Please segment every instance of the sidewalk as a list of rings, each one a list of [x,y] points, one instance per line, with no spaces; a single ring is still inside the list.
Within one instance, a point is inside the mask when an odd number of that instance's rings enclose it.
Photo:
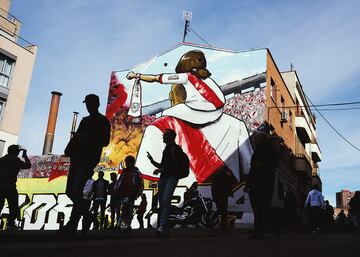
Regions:
[[[348,233],[342,234],[322,234],[316,235],[301,233],[285,234],[279,239],[268,233],[263,240],[248,239],[244,230],[234,230],[224,233],[207,229],[175,229],[169,238],[156,238],[152,230],[134,231],[125,235],[118,231],[92,231],[84,235],[58,235],[51,231],[18,231],[12,232],[0,231],[0,248],[1,256],[57,256],[61,257],[80,256],[155,256],[160,257],[183,256],[216,257],[235,256],[248,257],[252,256],[301,257],[323,256],[330,257],[356,257],[360,256],[360,236]]]

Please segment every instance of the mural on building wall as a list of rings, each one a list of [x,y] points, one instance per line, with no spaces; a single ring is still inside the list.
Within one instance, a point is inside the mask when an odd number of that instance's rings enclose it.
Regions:
[[[111,73],[106,115],[112,126],[110,144],[104,149],[101,161],[97,168],[104,170],[107,178],[111,172],[121,170],[123,161],[127,155],[137,156],[136,165],[144,175],[148,197],[148,211],[153,205],[152,201],[156,187],[157,176],[152,174],[155,169],[146,157],[146,152],[150,153],[156,161],[160,161],[164,145],[162,141],[162,131],[167,128],[173,128],[177,133],[177,142],[189,156],[191,171],[189,177],[180,180],[175,195],[182,199],[185,188],[190,186],[195,180],[200,183],[199,189],[204,196],[211,196],[211,176],[219,170],[226,168],[231,171],[233,179],[233,196],[229,201],[229,211],[237,216],[237,222],[247,222],[245,213],[251,213],[250,203],[243,191],[243,179],[249,171],[252,150],[248,136],[265,121],[265,110],[266,58],[267,53],[265,49],[242,52],[234,52],[182,44],[131,69]],[[33,157],[33,161],[37,168],[23,172],[18,180],[18,187],[22,204],[23,222],[24,229],[56,229],[68,220],[71,208],[71,202],[64,194],[68,161],[61,156],[53,156],[56,160]],[[152,214],[146,224],[153,224],[157,219]],[[134,229],[138,226],[133,224]]]
[[[195,181],[200,182],[200,189],[205,194],[210,194],[210,186],[212,175],[224,167],[232,171],[234,196],[229,203],[230,210],[237,212],[245,212],[249,211],[250,206],[242,190],[242,178],[248,174],[252,152],[248,136],[265,121],[266,50],[257,50],[246,52],[232,52],[189,45],[181,45],[175,49],[155,57],[146,62],[131,69],[112,73],[106,114],[112,125],[112,141],[104,151],[111,167],[118,167],[128,153],[137,157],[137,165],[148,181],[155,181],[159,178],[152,174],[155,169],[146,156],[148,151],[156,161],[160,161],[164,145],[162,141],[162,133],[167,127],[176,131],[178,135],[176,141],[189,156],[191,172],[189,177],[179,181],[179,186],[189,186]],[[201,74],[195,72],[202,69],[206,70]]]

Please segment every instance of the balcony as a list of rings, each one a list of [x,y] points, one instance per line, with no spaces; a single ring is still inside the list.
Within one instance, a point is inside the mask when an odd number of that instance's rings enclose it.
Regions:
[[[0,8],[0,26],[1,30],[2,30],[14,37],[15,36],[19,34],[19,31],[21,27],[21,21],[20,21],[14,16],[5,10]]]
[[[305,116],[298,116],[296,117],[295,118],[295,122],[297,135],[298,137],[304,144],[307,143],[311,142],[311,134],[312,136],[311,130],[306,120]]]
[[[296,158],[295,163],[295,170],[305,173],[303,174],[309,179],[311,179],[312,175],[311,159],[310,158],[300,140],[296,138],[295,143],[295,154]]]
[[[316,142],[314,143],[310,143],[306,145],[306,149],[307,149],[309,153],[311,153],[312,160],[315,162],[320,162],[321,160],[321,152],[319,147],[317,143]]]
[[[319,175],[317,174],[315,175],[313,175],[312,178],[312,183],[313,185],[317,185],[320,189],[321,192],[322,190],[322,181]]]

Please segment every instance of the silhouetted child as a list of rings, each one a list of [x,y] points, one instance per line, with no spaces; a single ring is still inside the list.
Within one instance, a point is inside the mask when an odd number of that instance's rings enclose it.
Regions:
[[[98,179],[93,183],[94,197],[93,195],[94,202],[93,200],[93,205],[95,220],[95,229],[103,228],[105,219],[105,210],[107,198],[107,194],[109,185],[109,182],[103,178],[104,176],[104,172],[99,170],[98,175]],[[99,225],[97,217],[99,206],[100,208],[100,223]]]
[[[108,193],[110,196],[110,204],[111,220],[110,227],[113,228],[115,224],[115,221],[119,218],[119,214],[120,212],[118,206],[119,205],[118,200],[115,189],[115,187],[117,179],[117,175],[114,171],[110,174],[110,178],[111,182],[108,189]]]
[[[136,213],[137,213],[137,219],[139,223],[140,227],[138,228],[142,229],[144,228],[143,219],[144,214],[146,211],[147,203],[147,199],[145,194],[142,194],[141,197],[141,201]]]
[[[133,216],[133,212],[134,202],[142,193],[144,187],[143,184],[143,180],[140,172],[136,166],[135,168],[135,158],[132,156],[127,156],[125,159],[126,168],[124,168],[118,182],[118,193],[122,200],[121,203],[121,214],[120,219],[123,224],[120,224],[123,231],[131,231],[131,223]]]

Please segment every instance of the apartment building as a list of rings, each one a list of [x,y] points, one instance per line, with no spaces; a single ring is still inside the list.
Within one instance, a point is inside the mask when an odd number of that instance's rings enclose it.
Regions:
[[[37,51],[37,46],[30,43],[20,36],[20,32],[22,24],[20,20],[10,13],[11,0],[0,0],[0,156],[6,154],[6,150],[9,145],[17,143],[28,92]]]
[[[352,192],[348,190],[344,189],[339,192],[336,192],[336,208],[343,209],[349,210],[347,209],[351,208],[349,207],[349,203],[350,199],[354,196],[355,192]]]
[[[321,153],[318,142],[316,127],[316,118],[310,109],[310,105],[299,79],[299,78],[295,70],[281,73],[286,85],[290,92],[293,100],[293,107],[287,111],[294,113],[295,125],[295,168],[298,172],[298,180],[303,181],[302,185],[317,185],[321,190],[322,184],[320,177],[319,168],[318,164],[321,160]],[[304,187],[300,187],[301,195],[306,195],[309,189],[305,186]]]

